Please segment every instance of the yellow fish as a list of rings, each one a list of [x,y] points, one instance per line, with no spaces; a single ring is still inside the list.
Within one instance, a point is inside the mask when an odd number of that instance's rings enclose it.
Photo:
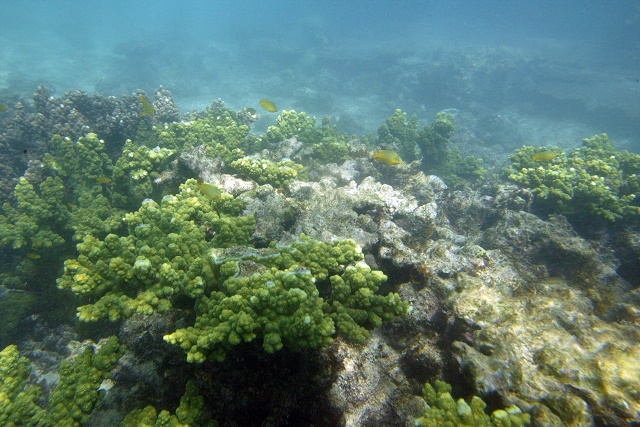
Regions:
[[[222,193],[220,189],[216,186],[212,184],[208,183],[198,183],[198,188],[203,195],[208,198],[212,200],[216,200],[219,199]]]
[[[41,258],[41,255],[40,255],[36,253],[29,253],[25,256],[27,256],[27,258],[33,260],[37,260]]]
[[[101,184],[108,184],[112,182],[112,179],[107,177],[101,176],[100,177],[96,177],[96,181]]]
[[[403,162],[401,158],[395,151],[389,150],[378,150],[373,154],[373,158],[382,162],[386,163],[390,165],[397,165]]]
[[[552,160],[559,155],[558,154],[558,153],[550,151],[551,150],[544,150],[542,151],[534,154],[532,158],[533,161],[538,162],[547,162]]]
[[[156,113],[151,103],[148,98],[144,95],[140,93],[139,97],[144,109],[144,113],[145,113],[152,116]]]
[[[7,111],[9,109],[9,105],[5,104],[0,104],[0,113]]]
[[[266,110],[270,112],[277,112],[278,110],[276,104],[272,101],[264,98],[260,100],[260,105]]]

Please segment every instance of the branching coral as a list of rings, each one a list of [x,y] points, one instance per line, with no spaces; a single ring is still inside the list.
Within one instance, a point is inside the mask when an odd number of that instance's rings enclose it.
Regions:
[[[511,157],[512,165],[505,170],[506,175],[512,180],[525,187],[531,188],[536,195],[535,205],[546,213],[561,213],[573,218],[588,221],[600,219],[612,222],[619,220],[629,220],[640,217],[640,155],[615,149],[605,133],[583,141],[583,146],[575,149],[565,156],[559,149],[552,149],[560,155],[548,162],[533,162],[532,157],[538,151],[533,147],[524,147]]]
[[[395,150],[406,163],[420,159],[422,169],[427,173],[437,175],[448,181],[456,182],[461,179],[471,180],[472,181],[482,177],[485,171],[482,167],[482,160],[471,156],[465,156],[456,148],[449,147],[449,141],[453,134],[455,129],[453,116],[445,112],[438,113],[432,123],[418,130],[418,118],[414,116],[407,120],[407,114],[398,108],[378,130],[378,136],[375,142],[381,148]]]
[[[316,118],[307,116],[305,112],[298,113],[295,111],[292,110],[288,111],[282,111],[281,115],[277,118],[276,126],[269,126],[266,133],[262,139],[269,143],[276,143],[295,136],[305,133],[314,127],[316,122]]]
[[[235,161],[231,164],[232,168],[242,175],[255,181],[259,184],[269,184],[276,188],[280,188],[289,184],[295,180],[303,178],[305,174],[303,166],[290,160],[285,160],[280,162],[274,163],[268,160],[258,160],[245,157]]]
[[[45,155],[43,162],[43,171],[44,175],[59,179],[63,185],[57,196],[55,209],[49,209],[60,217],[68,208],[70,212],[69,225],[75,232],[73,240],[80,241],[86,234],[104,235],[120,228],[123,211],[113,208],[109,199],[105,186],[99,181],[112,177],[113,167],[111,161],[105,152],[105,144],[95,133],[89,133],[75,141],[57,135],[53,137],[51,144],[51,151]]]
[[[214,420],[205,420],[204,402],[204,398],[197,394],[197,389],[193,381],[188,381],[186,387],[186,391],[180,400],[180,404],[173,416],[168,410],[162,410],[159,414],[153,406],[148,406],[143,409],[138,409],[129,413],[120,424],[120,427],[136,427],[140,426],[157,427],[194,427],[198,426],[213,427],[219,426]]]
[[[336,242],[332,245],[302,237],[300,241],[284,247],[250,251],[245,247],[254,230],[254,218],[239,216],[238,200],[226,194],[213,202],[198,191],[195,180],[188,180],[178,195],[165,197],[159,205],[152,201],[145,202],[137,212],[125,216],[129,234],[121,237],[110,233],[103,241],[88,235],[78,247],[80,257],[65,262],[65,273],[58,281],[58,287],[72,291],[90,303],[78,308],[78,316],[83,322],[104,319],[117,320],[135,313],[168,312],[175,297],[182,295],[194,299],[197,318],[194,326],[166,335],[165,340],[186,349],[189,361],[201,362],[206,359],[221,360],[234,345],[261,337],[265,351],[274,352],[285,346],[295,349],[328,345],[336,332],[361,343],[368,337],[368,330],[406,312],[407,305],[397,294],[377,295],[377,291],[386,278],[381,272],[373,271],[362,262],[362,253],[353,241]]]
[[[389,320],[406,312],[407,304],[396,294],[378,295],[377,291],[386,278],[381,272],[372,270],[362,262],[362,254],[354,241],[343,241],[330,244],[318,242],[301,235],[301,240],[285,247],[234,254],[230,257],[213,251],[209,259],[214,270],[218,271],[220,285],[207,297],[201,298],[196,308],[197,319],[193,327],[182,329],[165,336],[166,340],[183,348],[187,353],[187,361],[202,362],[207,359],[222,360],[233,346],[262,337],[264,350],[270,353],[285,347],[295,350],[330,345],[336,333],[356,342],[364,342],[368,337],[368,330],[380,325],[383,320]]]
[[[160,205],[150,200],[144,202],[138,211],[124,216],[129,235],[120,237],[110,233],[103,241],[89,235],[78,246],[79,256],[77,260],[68,260],[65,264],[65,274],[58,281],[59,288],[71,290],[92,303],[79,308],[78,317],[84,321],[93,321],[103,318],[114,320],[129,316],[135,312],[149,315],[154,311],[165,312],[171,308],[171,300],[180,294],[195,298],[203,294],[206,282],[212,279],[211,273],[203,258],[206,248],[246,243],[254,230],[254,218],[238,216],[239,202],[228,195],[222,195],[216,202],[208,199],[198,191],[196,180],[189,180],[182,186],[179,195],[164,197]]]
[[[125,144],[122,155],[117,161],[113,172],[112,197],[114,205],[121,207],[131,208],[139,205],[141,201],[147,198],[154,198],[159,199],[163,188],[155,183],[163,172],[169,169],[171,161],[177,157],[177,150],[156,147],[152,148],[142,145],[137,146],[129,139]]]
[[[78,357],[63,360],[60,367],[60,379],[49,400],[47,410],[38,406],[42,393],[41,388],[28,382],[31,371],[31,364],[27,358],[20,356],[16,346],[12,345],[5,348],[0,354],[0,423],[4,426],[32,426],[37,427],[86,425],[89,415],[105,395],[100,391],[101,383],[110,377],[110,370],[122,355],[125,349],[114,336],[103,341],[97,351],[89,344]]]
[[[440,427],[444,426],[457,427],[489,427],[493,426],[500,427],[517,427],[530,425],[530,416],[524,413],[517,407],[513,405],[503,410],[496,410],[490,416],[485,413],[486,403],[476,396],[472,397],[470,404],[463,399],[454,400],[450,393],[452,386],[442,381],[437,380],[434,387],[427,383],[423,389],[423,396],[428,406],[425,410],[423,416],[416,420],[415,425],[422,427]]]
[[[0,352],[0,424],[4,426],[17,426],[28,425],[36,427],[48,426],[46,412],[36,404],[42,393],[39,387],[27,383],[31,370],[30,360],[20,355],[16,345],[10,345]]]
[[[110,370],[124,352],[124,346],[119,344],[116,337],[111,337],[103,343],[97,351],[91,346],[86,347],[78,357],[72,360],[64,360],[60,367],[60,379],[50,399],[48,418],[52,425],[59,426],[74,426],[85,425],[93,410],[105,395],[99,389],[102,382],[110,377]]]

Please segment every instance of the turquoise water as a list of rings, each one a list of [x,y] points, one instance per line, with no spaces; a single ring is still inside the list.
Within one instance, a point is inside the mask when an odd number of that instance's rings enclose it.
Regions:
[[[161,85],[172,91],[182,111],[205,107],[213,99],[222,98],[233,108],[252,106],[263,96],[319,116],[353,117],[369,131],[397,107],[428,117],[444,108],[470,108],[480,101],[494,110],[501,108],[574,119],[610,133],[619,130],[625,138],[636,133],[640,107],[638,98],[638,12],[633,1],[614,2],[494,1],[477,3],[468,1],[350,2],[257,2],[205,1],[137,3],[120,1],[90,5],[82,1],[59,2],[28,1],[4,5],[1,18],[0,88],[29,95],[40,83],[51,86],[59,95],[72,88],[107,94],[128,93],[137,89],[151,90]],[[441,77],[422,74],[453,52],[458,54],[465,49],[500,49],[503,70],[490,70],[501,64],[459,64],[481,74],[480,88],[460,88],[448,97],[438,92]],[[595,109],[603,109],[609,117],[589,113]]]

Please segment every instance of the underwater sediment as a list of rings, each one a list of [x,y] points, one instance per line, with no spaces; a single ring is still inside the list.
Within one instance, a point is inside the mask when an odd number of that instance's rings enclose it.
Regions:
[[[0,330],[0,391],[5,397],[0,419],[4,423],[44,425],[435,425],[446,420],[464,425],[625,425],[639,418],[640,408],[638,241],[640,155],[617,150],[605,134],[586,139],[581,148],[552,155],[528,146],[515,152],[509,166],[491,176],[479,159],[465,155],[450,144],[456,120],[444,111],[423,127],[399,109],[369,139],[343,134],[329,120],[318,121],[302,112],[284,110],[262,136],[251,132],[251,124],[260,118],[255,109],[231,110],[218,100],[205,110],[180,117],[168,91],[159,87],[153,97],[138,93],[119,98],[70,92],[58,100],[39,88],[31,104],[15,105],[2,119],[2,180],[0,308],[8,319]]]

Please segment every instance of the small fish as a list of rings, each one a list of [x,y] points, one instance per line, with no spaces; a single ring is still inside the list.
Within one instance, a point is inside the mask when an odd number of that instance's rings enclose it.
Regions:
[[[145,114],[153,116],[155,113],[155,111],[151,103],[148,98],[144,95],[140,93],[139,98],[143,106]]]
[[[276,104],[272,101],[264,98],[260,100],[260,105],[266,110],[270,112],[277,112],[278,110]]]
[[[7,111],[9,109],[9,105],[5,104],[0,104],[0,113]]]
[[[41,255],[40,255],[36,253],[29,253],[25,256],[29,259],[33,260],[37,260],[41,258]]]
[[[249,114],[254,115],[257,113],[256,109],[248,107],[245,108],[245,109]]]
[[[544,150],[534,154],[532,158],[533,161],[538,162],[547,162],[552,160],[559,155],[558,154],[557,152],[553,152],[549,150]]]
[[[220,189],[216,186],[212,184],[208,183],[198,183],[198,187],[201,193],[206,197],[212,200],[216,200],[219,199],[222,193]]]
[[[113,380],[109,378],[106,378],[108,379],[103,380],[98,389],[98,391],[102,390],[106,393],[107,393],[113,388],[115,384]]]
[[[395,151],[389,150],[378,150],[373,154],[373,158],[382,162],[386,163],[390,165],[397,165],[403,162],[401,158]]]
[[[19,289],[9,289],[4,286],[4,285],[0,284],[0,301],[5,299],[8,298],[8,294],[11,293],[27,294],[31,294],[31,292]]]
[[[112,182],[112,179],[108,177],[102,176],[98,176],[100,177],[96,177],[96,181],[100,184],[108,184]]]

